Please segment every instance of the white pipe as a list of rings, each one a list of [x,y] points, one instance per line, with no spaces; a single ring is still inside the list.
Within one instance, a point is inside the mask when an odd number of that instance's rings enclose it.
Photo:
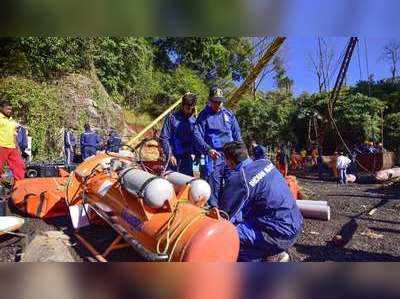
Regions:
[[[296,200],[297,205],[298,204],[313,205],[318,205],[327,206],[328,204],[328,202],[326,201],[308,200]]]
[[[327,221],[331,220],[330,219],[330,208],[329,206],[317,205],[312,205],[298,204],[298,206],[302,214],[305,218],[310,218],[319,219]]]

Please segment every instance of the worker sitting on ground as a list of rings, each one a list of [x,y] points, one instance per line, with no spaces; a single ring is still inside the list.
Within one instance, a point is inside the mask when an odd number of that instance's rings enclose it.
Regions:
[[[7,164],[9,169],[13,175],[14,181],[20,180],[24,178],[25,174],[25,165],[22,159],[20,150],[18,145],[17,138],[17,123],[11,118],[12,112],[12,107],[10,102],[4,100],[0,102],[0,173],[3,179],[4,176],[3,169],[5,163]]]
[[[97,151],[98,150],[101,143],[101,139],[99,135],[95,132],[91,130],[91,128],[89,124],[85,124],[84,127],[85,131],[81,134],[80,140],[82,159],[85,160],[90,157],[94,155],[96,155]]]
[[[285,251],[294,244],[301,231],[303,219],[295,200],[287,184],[282,176],[268,159],[262,159],[254,161],[249,158],[245,145],[241,142],[231,142],[224,145],[223,151],[228,165],[233,171],[228,178],[221,202],[220,208],[228,213],[232,223],[236,226],[240,240],[240,246],[239,261],[286,261],[290,258]]]
[[[204,172],[202,176],[210,185],[212,192],[209,202],[210,206],[218,207],[218,202],[222,195],[224,181],[229,171],[226,166],[224,157],[222,153],[223,146],[229,142],[241,140],[241,131],[237,120],[233,112],[223,107],[223,103],[228,102],[223,96],[222,90],[218,88],[212,88],[209,95],[208,104],[200,114],[196,122],[194,133],[196,147],[201,153],[205,155],[205,159]]]
[[[183,96],[181,106],[179,111],[173,113],[166,118],[160,135],[160,139],[163,152],[165,156],[169,157],[169,163],[168,167],[170,170],[177,171],[181,173],[193,176],[193,159],[192,157],[195,153],[194,149],[193,132],[196,120],[194,115],[197,98],[195,94],[188,93]]]
[[[255,140],[254,141],[253,139],[252,144],[253,160],[265,159],[266,157],[267,151],[265,147],[261,145],[257,144]]]
[[[119,153],[119,152],[121,148],[122,141],[120,136],[119,135],[116,130],[111,130],[110,134],[109,132],[109,137],[107,140],[106,147],[106,151],[109,152]]]
[[[339,174],[339,183],[342,184],[347,184],[347,169],[351,162],[351,160],[346,156],[345,156],[343,152],[340,152],[339,156],[337,157],[336,166],[337,170]]]

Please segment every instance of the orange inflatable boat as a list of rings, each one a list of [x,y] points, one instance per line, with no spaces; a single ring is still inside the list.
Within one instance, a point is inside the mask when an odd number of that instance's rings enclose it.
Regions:
[[[101,218],[117,232],[120,236],[117,242],[121,240],[135,249],[145,260],[154,261],[236,261],[239,249],[239,238],[235,228],[228,220],[224,219],[216,209],[208,210],[202,208],[212,192],[207,182],[175,172],[167,173],[163,177],[157,176],[143,170],[133,161],[114,154],[100,154],[90,158],[78,166],[76,170],[67,176],[56,178],[26,179],[16,183],[12,199],[15,205],[29,215],[46,218],[64,214],[70,207],[87,207],[85,217],[97,216]],[[86,243],[78,234],[78,239]]]

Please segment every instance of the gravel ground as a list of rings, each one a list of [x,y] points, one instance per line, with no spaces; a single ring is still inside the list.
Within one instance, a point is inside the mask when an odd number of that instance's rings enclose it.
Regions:
[[[351,184],[339,186],[334,182],[323,182],[313,178],[306,179],[298,179],[301,187],[311,194],[309,199],[327,200],[331,208],[331,220],[328,222],[306,219],[303,231],[297,243],[291,251],[292,258],[296,261],[400,261],[400,219],[399,215],[400,209],[400,191],[383,191],[382,185],[374,184],[363,185],[359,184]],[[335,238],[336,235],[340,235],[342,239]]]
[[[297,242],[290,252],[294,261],[400,261],[400,192],[391,190],[383,191],[382,185],[374,184],[365,185],[355,184],[340,186],[333,182],[320,181],[312,177],[298,179],[300,185],[307,194],[309,199],[327,200],[331,208],[331,218],[330,222],[306,219],[303,231]],[[28,244],[37,236],[49,231],[62,230],[69,238],[69,248],[75,261],[89,261],[93,259],[90,253],[86,251],[74,237],[69,227],[67,219],[60,219],[47,223],[38,219],[27,219],[21,231],[28,237],[20,239],[10,236],[0,237],[0,261],[5,262],[19,261]],[[115,235],[110,229],[96,226],[81,233],[94,243],[97,248],[104,250]],[[130,249],[123,249],[110,254],[109,261],[137,261],[141,259]],[[9,215],[14,213],[9,210]],[[339,234],[341,238],[336,237]]]

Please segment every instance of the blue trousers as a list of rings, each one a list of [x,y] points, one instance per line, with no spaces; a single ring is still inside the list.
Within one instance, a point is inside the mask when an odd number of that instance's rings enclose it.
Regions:
[[[65,147],[64,149],[65,159],[65,165],[69,166],[71,165],[74,158],[74,153],[73,148],[69,147]]]
[[[228,176],[230,171],[226,165],[224,156],[221,156],[214,161],[208,154],[205,158],[205,167],[203,177],[209,184],[211,188],[211,195],[208,203],[214,207],[218,207],[219,200],[221,199],[226,177]]]
[[[345,168],[341,169],[338,169],[339,175],[339,183],[342,184],[347,184],[347,169]]]
[[[175,155],[176,161],[177,159],[177,165],[175,166],[171,166],[173,165],[169,164],[168,169],[172,171],[176,171],[190,176],[193,176],[193,160],[190,154],[186,154],[182,155]]]
[[[297,236],[289,238],[285,238],[274,236],[264,231],[255,228],[251,225],[245,223],[241,223],[236,226],[239,235],[240,243],[240,247],[238,261],[243,262],[258,262],[265,261],[266,257],[274,255],[286,251],[296,242]]]
[[[93,146],[85,146],[85,147],[81,149],[82,159],[85,160],[90,157],[96,155],[97,151],[97,148]]]

